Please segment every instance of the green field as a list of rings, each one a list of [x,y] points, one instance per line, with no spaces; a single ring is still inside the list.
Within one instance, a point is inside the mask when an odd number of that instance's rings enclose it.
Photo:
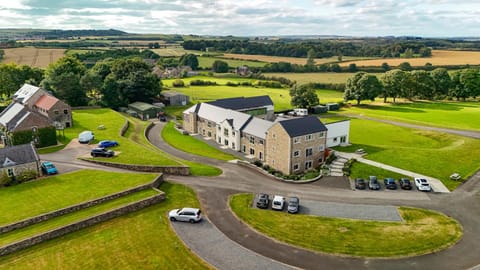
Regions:
[[[300,214],[293,215],[283,212],[269,211],[267,216],[264,210],[251,207],[254,194],[239,194],[231,197],[230,204],[232,209],[239,218],[260,232],[270,237],[289,244],[316,251],[343,255],[367,257],[397,257],[412,256],[430,253],[447,248],[457,242],[462,237],[462,229],[460,224],[451,218],[439,213],[423,209],[400,207],[399,210],[404,222],[383,222],[321,217]]]
[[[239,66],[259,67],[263,67],[268,63],[258,61],[240,60],[212,57],[200,56],[198,57],[199,67],[200,67],[204,69],[208,69],[212,68],[214,61],[219,60],[228,63],[229,67],[231,68],[235,68]]]
[[[253,84],[258,80],[249,78],[234,77],[230,77],[224,78],[205,76],[195,76],[191,77],[183,78],[180,80],[184,81],[185,85],[189,85],[192,80],[200,80],[216,82],[219,85],[225,85],[229,82],[236,82],[234,83],[243,82],[250,82]],[[168,87],[172,87],[172,83],[177,79],[165,79],[161,81],[163,85]]]
[[[199,207],[199,203],[191,189],[182,185],[163,183],[160,188],[167,196],[164,202],[130,214],[110,220],[94,226],[37,245],[28,249],[0,258],[0,269],[107,269],[212,269],[183,245],[172,229],[167,218],[167,212],[172,209],[186,206]]]
[[[356,106],[352,106],[342,109],[340,113],[357,114],[372,117],[393,120],[404,121],[416,124],[435,126],[458,129],[480,130],[480,123],[479,119],[480,111],[480,102],[415,102],[413,103],[381,104],[375,104]]]
[[[155,174],[123,173],[117,173],[94,170],[82,170],[69,173],[52,176],[10,187],[0,189],[0,223],[3,225],[72,205],[115,193],[143,184],[151,182],[156,176]]]
[[[356,73],[345,73],[323,72],[319,72],[317,73],[264,73],[264,75],[269,77],[273,76],[278,77],[283,77],[296,82],[300,84],[313,83],[343,84],[346,83],[347,79],[353,76]],[[371,73],[378,77],[384,73]]]
[[[480,168],[477,157],[480,156],[480,140],[448,134],[431,131],[424,131],[401,127],[373,121],[357,119],[351,119],[350,140],[353,146],[335,148],[341,151],[352,152],[359,148],[363,148],[368,154],[365,158],[369,159],[407,170],[438,178],[451,190],[455,189],[461,182],[449,180],[449,176],[455,172],[460,173],[465,178],[473,174]]]
[[[207,144],[207,143],[194,138],[188,135],[184,135],[177,131],[174,126],[174,122],[169,122],[163,129],[162,134],[162,138],[168,143],[174,147],[185,152],[191,153],[197,155],[226,161],[235,159],[239,159],[234,156],[221,151]]]
[[[354,162],[356,163],[353,163],[351,168],[350,179],[354,180],[356,178],[362,178],[367,181],[369,176],[376,176],[379,181],[382,182],[384,178],[391,177],[397,179],[397,180],[401,178],[409,178],[407,176],[390,171],[380,168],[366,164],[358,162]]]

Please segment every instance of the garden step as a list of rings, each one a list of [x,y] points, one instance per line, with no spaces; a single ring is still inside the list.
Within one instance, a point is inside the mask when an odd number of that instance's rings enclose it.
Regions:
[[[345,163],[346,162],[341,162],[335,161],[330,164],[337,165],[342,165],[342,167]]]
[[[338,162],[336,161],[344,163],[348,162],[348,159],[340,157],[341,158],[338,158],[334,161]]]
[[[334,164],[330,165],[330,168],[333,169],[341,169],[339,170],[343,169],[344,165],[343,164],[341,165]]]
[[[344,176],[343,173],[344,172],[332,172],[331,171],[330,176]]]

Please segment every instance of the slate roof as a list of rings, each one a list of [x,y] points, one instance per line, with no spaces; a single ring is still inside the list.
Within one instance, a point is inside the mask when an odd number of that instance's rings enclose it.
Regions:
[[[35,104],[36,107],[41,108],[46,110],[50,110],[59,100],[56,98],[52,96],[48,95],[44,95],[40,97]]]
[[[145,111],[153,108],[154,109],[162,109],[158,106],[157,106],[150,104],[142,102],[135,102],[128,105],[131,108],[136,109],[140,111]]]
[[[240,130],[243,126],[252,116],[247,114],[228,109],[221,108],[207,103],[203,103],[193,106],[184,112],[191,111],[192,108],[198,115],[200,117],[216,123],[220,123],[225,120],[228,119],[231,126],[236,130]]]
[[[236,110],[242,110],[246,109],[262,107],[267,106],[273,106],[273,102],[267,94],[263,96],[245,97],[240,97],[221,99],[213,101],[207,102],[206,103],[223,108],[227,109]]]
[[[28,102],[28,99],[32,97],[36,92],[40,90],[40,88],[29,84],[24,84],[20,89],[16,91],[12,97],[15,100],[24,104]]]
[[[252,117],[252,118],[246,125],[242,130],[242,132],[264,139],[266,139],[266,133],[269,128],[274,124],[276,123],[269,121],[254,117]]]
[[[294,118],[277,122],[284,128],[291,138],[299,136],[304,135],[315,133],[328,130],[325,126],[317,117],[313,116],[308,116],[304,117]]]
[[[24,145],[19,145],[2,148],[0,150],[0,168],[8,167],[8,164],[13,165],[17,165],[35,162],[39,160],[38,154],[32,144],[22,144]]]
[[[0,114],[0,125],[4,126],[8,131],[10,131],[14,130],[16,126],[17,126],[26,118],[31,114],[24,105],[15,102],[11,104]]]
[[[181,96],[185,96],[187,95],[178,92],[172,91],[162,91],[162,95],[166,97]]]

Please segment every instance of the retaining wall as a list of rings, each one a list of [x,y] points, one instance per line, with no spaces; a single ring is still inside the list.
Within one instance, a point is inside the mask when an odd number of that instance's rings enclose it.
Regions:
[[[10,224],[0,227],[0,234],[8,232],[25,227],[38,223],[63,215],[97,205],[107,201],[113,200],[136,192],[150,188],[158,188],[163,181],[163,175],[159,175],[155,180],[149,183],[142,185],[123,191],[103,197],[78,204],[64,208],[51,212]]]
[[[120,133],[120,135],[122,138],[128,129],[129,127],[129,121],[127,120],[125,120],[125,124],[124,125],[121,129],[119,135]]]
[[[85,158],[80,158],[81,160],[102,165],[110,167],[120,168],[122,169],[135,171],[161,173],[173,175],[179,175],[186,176],[190,175],[190,168],[187,166],[164,166],[146,165],[124,164],[117,163],[113,163]]]
[[[323,176],[321,172],[319,176],[311,179],[301,180],[293,180],[277,177],[271,174],[255,165],[245,161],[239,160],[237,160],[237,164],[242,166],[248,168],[255,170],[273,179],[284,182],[289,183],[299,184],[310,183],[319,180]]]

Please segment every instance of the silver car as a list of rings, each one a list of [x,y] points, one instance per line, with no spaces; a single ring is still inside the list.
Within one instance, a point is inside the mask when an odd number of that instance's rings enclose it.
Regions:
[[[299,209],[299,198],[297,197],[290,197],[288,202],[288,206],[287,209],[288,213],[298,213]]]
[[[198,222],[202,219],[201,212],[201,210],[196,208],[184,208],[180,209],[174,209],[170,211],[168,216],[171,221],[181,221],[193,223]]]

